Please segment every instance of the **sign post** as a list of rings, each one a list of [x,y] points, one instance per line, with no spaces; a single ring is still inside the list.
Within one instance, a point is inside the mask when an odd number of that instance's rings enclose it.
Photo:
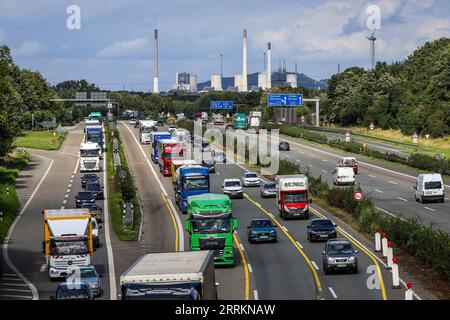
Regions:
[[[360,191],[358,191],[354,193],[354,197],[353,195],[355,201],[359,202],[363,200],[363,193]]]
[[[351,135],[349,131],[346,131],[345,136],[345,142],[350,142],[351,140]]]

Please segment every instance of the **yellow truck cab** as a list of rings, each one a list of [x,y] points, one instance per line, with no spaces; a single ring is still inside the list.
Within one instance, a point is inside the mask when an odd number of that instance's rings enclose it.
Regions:
[[[194,160],[173,160],[171,163],[171,171],[172,183],[175,188],[176,180],[176,170],[180,167],[184,165],[195,165],[198,163]]]

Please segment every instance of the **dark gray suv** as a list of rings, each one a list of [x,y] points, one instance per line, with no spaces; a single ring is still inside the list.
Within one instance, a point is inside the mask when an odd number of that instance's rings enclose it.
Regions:
[[[358,261],[356,255],[360,252],[353,249],[352,244],[348,240],[344,239],[334,239],[328,241],[325,246],[325,251],[322,251],[323,259],[323,268],[326,275],[333,271],[350,270],[354,273],[358,273]]]

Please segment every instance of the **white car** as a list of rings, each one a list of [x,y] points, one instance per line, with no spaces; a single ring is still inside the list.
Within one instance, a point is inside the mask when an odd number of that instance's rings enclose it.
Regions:
[[[444,183],[441,175],[436,173],[429,174],[419,174],[416,181],[416,185],[414,186],[415,192],[415,200],[423,203],[427,201],[436,201],[445,202]]]
[[[130,125],[135,125],[137,123],[137,119],[130,119],[129,122]]]
[[[235,197],[236,198],[243,198],[243,190],[241,182],[239,179],[224,179],[222,186],[223,192],[231,198]]]
[[[260,186],[260,179],[255,172],[248,172],[244,174],[243,179],[243,183],[244,187],[256,186]]]
[[[355,175],[354,171],[352,167],[336,167],[334,171],[333,172],[333,183],[336,185],[348,185],[355,184]]]

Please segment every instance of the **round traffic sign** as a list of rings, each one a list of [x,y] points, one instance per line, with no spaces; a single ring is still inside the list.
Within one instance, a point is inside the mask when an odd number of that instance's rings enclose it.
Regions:
[[[363,200],[363,193],[359,191],[357,191],[356,193],[355,191],[353,198],[354,196],[354,200],[359,202]]]

